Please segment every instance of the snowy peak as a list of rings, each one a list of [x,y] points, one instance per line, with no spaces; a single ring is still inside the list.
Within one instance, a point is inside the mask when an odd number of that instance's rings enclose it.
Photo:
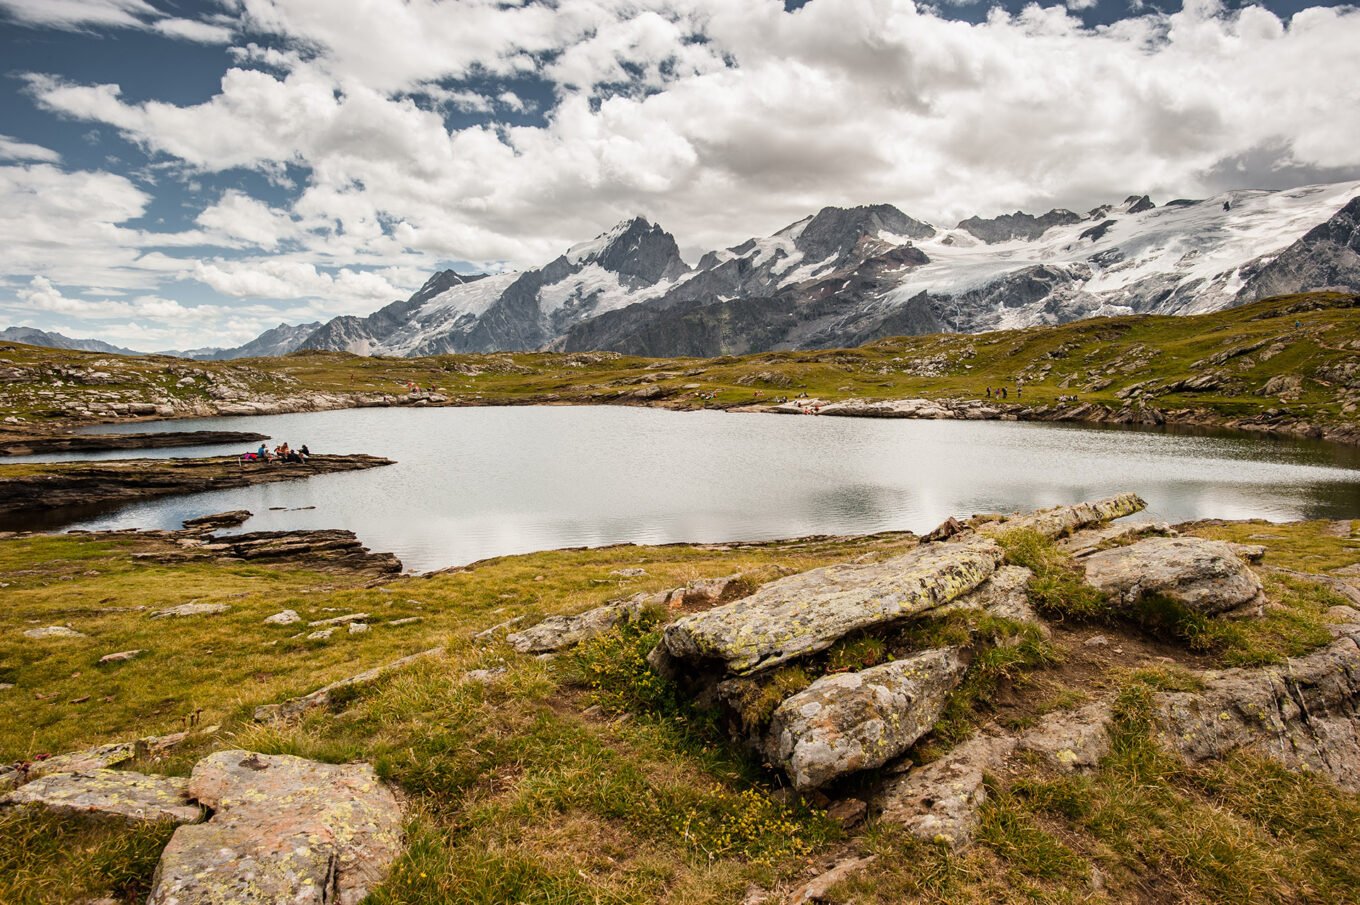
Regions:
[[[564,256],[568,263],[579,269],[594,264],[618,276],[626,286],[651,286],[663,281],[674,279],[689,269],[680,257],[678,246],[671,234],[642,217],[638,216],[620,223],[591,241],[573,246]]]
[[[910,217],[892,205],[880,204],[849,208],[825,207],[805,223],[795,239],[796,245],[808,260],[821,260],[831,257],[841,258],[856,248],[864,237],[924,240],[935,235],[935,229],[930,225]]]

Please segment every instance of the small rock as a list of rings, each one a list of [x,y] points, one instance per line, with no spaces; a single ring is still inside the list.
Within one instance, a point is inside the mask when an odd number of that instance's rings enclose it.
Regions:
[[[286,625],[300,622],[301,618],[298,613],[291,609],[287,609],[262,620],[267,624]]]
[[[423,617],[419,616],[412,616],[392,620],[387,623],[388,625],[397,626],[411,624],[419,622],[423,620]]]
[[[215,615],[224,613],[231,609],[230,604],[218,603],[188,603],[152,613],[150,618],[181,617],[204,615]]]
[[[336,629],[332,626],[331,628],[321,629],[310,633],[306,636],[306,640],[324,640],[329,639]]]
[[[470,681],[479,682],[485,684],[489,684],[508,672],[507,667],[494,667],[496,668],[471,670],[465,674],[464,678]]]
[[[366,633],[370,630],[370,626],[366,623],[358,622],[353,622],[348,625],[348,631],[350,635]]]
[[[642,568],[625,568],[612,571],[611,575],[623,577],[633,577],[644,576],[648,573]]]
[[[797,889],[787,900],[788,905],[804,905],[824,900],[831,888],[876,861],[877,855],[858,858],[851,858],[843,861]]]
[[[634,621],[642,612],[642,595],[625,601],[607,604],[577,615],[569,616],[552,616],[526,630],[509,634],[507,640],[513,648],[521,653],[532,654],[550,653],[562,650],[604,633],[621,623]]]
[[[845,829],[851,829],[864,821],[867,811],[867,803],[857,798],[847,798],[836,802],[827,812],[828,817]]]
[[[369,683],[385,673],[422,659],[443,655],[445,647],[437,647],[404,657],[390,663],[365,671],[354,676],[331,683],[304,696],[286,701],[279,704],[262,705],[254,711],[254,720],[262,722],[298,716],[313,708],[325,706],[330,703],[332,693],[340,689]]]
[[[360,622],[368,619],[370,614],[366,613],[352,613],[344,615],[320,620],[309,621],[308,627],[330,626],[353,622]]]
[[[136,657],[145,652],[145,649],[134,649],[108,654],[103,656],[98,660],[98,664],[101,665],[112,663],[126,662]]]
[[[23,632],[24,637],[32,639],[65,638],[83,638],[87,636],[82,633],[65,626],[48,626],[40,628],[27,630]]]
[[[1083,642],[1083,646],[1095,648],[1098,647],[1107,647],[1110,643],[1107,637],[1101,634],[1097,634],[1090,637]]]

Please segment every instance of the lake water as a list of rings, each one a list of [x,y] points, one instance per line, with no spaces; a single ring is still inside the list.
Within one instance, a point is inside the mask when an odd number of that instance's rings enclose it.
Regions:
[[[1147,517],[1175,521],[1206,517],[1289,519],[1360,517],[1360,451],[1313,442],[1003,422],[923,421],[669,411],[619,407],[510,407],[502,408],[376,409],[122,425],[106,431],[253,430],[320,453],[376,453],[400,464],[367,471],[138,503],[71,523],[72,513],[57,514],[45,524],[92,529],[175,528],[186,518],[234,508],[256,513],[239,531],[342,527],[355,531],[370,548],[396,553],[409,570],[423,571],[505,554],[587,545],[774,539],[805,535],[930,529],[950,515],[1035,508],[1134,491],[1150,502]],[[236,447],[107,453],[104,458],[192,456],[243,451]]]

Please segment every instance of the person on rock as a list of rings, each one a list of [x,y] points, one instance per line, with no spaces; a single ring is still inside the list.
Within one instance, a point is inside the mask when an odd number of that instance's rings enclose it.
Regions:
[[[310,451],[307,445],[304,443],[298,451],[304,464],[311,455]]]

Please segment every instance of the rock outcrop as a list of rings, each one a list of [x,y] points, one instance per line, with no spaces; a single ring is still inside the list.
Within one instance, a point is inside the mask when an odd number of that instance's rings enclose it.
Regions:
[[[1107,499],[1052,508],[1010,517],[998,522],[985,524],[980,528],[985,534],[1013,530],[1033,530],[1051,539],[1055,539],[1069,535],[1078,530],[1131,515],[1146,508],[1146,503],[1134,493],[1124,493]]]
[[[710,610],[682,617],[666,628],[660,645],[672,660],[715,663],[730,674],[747,674],[820,651],[851,632],[884,625],[937,608],[973,590],[995,572],[1002,559],[1001,549],[991,540],[973,537],[939,544],[924,545],[904,555],[880,563],[824,567],[770,582],[749,597]]]
[[[603,605],[580,614],[551,616],[531,627],[508,635],[507,642],[520,653],[537,654],[556,652],[565,649],[602,634],[622,623],[635,621],[643,612],[643,601],[637,598]]]
[[[214,811],[209,822],[178,827],[162,855],[147,905],[221,905],[225,903],[290,903],[296,905],[356,905],[381,881],[403,848],[402,815],[399,803],[367,764],[328,765],[286,755],[264,755],[231,749],[209,755],[195,765],[187,785],[190,796]]]
[[[766,751],[771,760],[786,771],[799,791],[814,789],[853,772],[878,767],[906,751],[934,725],[967,665],[957,649],[938,649],[860,671],[826,676],[784,701],[774,713],[766,741]]]
[[[1209,615],[1258,612],[1264,602],[1264,591],[1259,580],[1229,543],[1193,537],[1157,537],[1092,553],[1083,560],[1086,581],[1125,606],[1135,605],[1145,597],[1156,595],[1170,599],[1194,611]]]
[[[875,797],[874,806],[883,821],[901,825],[918,838],[958,848],[970,842],[978,821],[978,810],[986,799],[985,776],[997,770],[1015,750],[1016,740],[1012,735],[979,733],[931,763],[889,779]]]
[[[1329,777],[1345,790],[1360,793],[1360,645],[1348,634],[1325,647],[1276,667],[1212,671],[1200,674],[1205,686],[1200,691],[1160,693],[1156,698],[1161,741],[1192,761],[1201,761],[1243,749],[1277,760],[1290,769],[1318,773]],[[1350,630],[1360,636],[1360,630],[1353,626]]]

